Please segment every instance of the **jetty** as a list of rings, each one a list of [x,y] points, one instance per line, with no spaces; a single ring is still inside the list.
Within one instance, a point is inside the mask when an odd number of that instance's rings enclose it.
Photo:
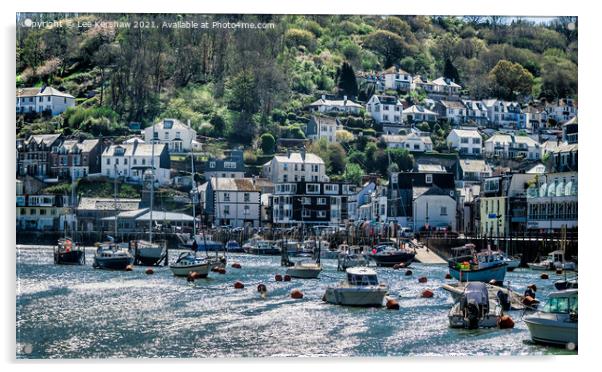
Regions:
[[[421,263],[426,264],[445,264],[448,262],[426,246],[414,239],[408,242],[409,247],[413,249],[416,253],[415,260]]]

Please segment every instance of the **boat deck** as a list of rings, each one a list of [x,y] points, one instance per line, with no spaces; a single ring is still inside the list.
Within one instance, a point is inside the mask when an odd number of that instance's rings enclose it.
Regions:
[[[509,295],[510,302],[512,310],[522,310],[526,308],[522,301],[523,301],[524,297],[520,294],[507,288],[494,286],[489,284],[486,284],[488,291],[490,300],[495,299],[498,291],[501,290],[505,293]],[[451,293],[455,300],[459,299],[462,294],[467,283],[465,281],[460,283],[446,284],[442,285],[443,289]]]

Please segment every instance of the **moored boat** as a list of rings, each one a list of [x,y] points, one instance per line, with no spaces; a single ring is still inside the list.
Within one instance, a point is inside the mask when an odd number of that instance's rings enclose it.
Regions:
[[[449,271],[450,275],[457,280],[462,281],[469,281],[489,282],[493,280],[497,282],[503,282],[507,269],[507,265],[502,255],[498,252],[487,250],[477,253],[475,252],[474,245],[468,244],[464,246],[452,249],[456,255],[448,261]]]
[[[182,252],[175,262],[169,265],[170,269],[174,276],[188,276],[191,272],[196,272],[199,277],[207,277],[208,275],[211,264],[208,259],[203,257],[199,257],[193,252]]]
[[[486,284],[481,282],[471,282],[466,285],[459,301],[455,303],[448,314],[449,323],[451,328],[464,328],[471,329],[496,327],[501,316],[503,315],[501,306],[496,303],[494,299],[490,298]]]
[[[240,253],[245,251],[243,249],[237,241],[233,240],[229,240],[226,244],[225,247],[226,251],[230,253]]]
[[[142,240],[139,240],[130,242],[130,249],[134,257],[134,265],[143,265],[150,266],[159,265],[162,261],[167,266],[167,250],[164,242],[153,242]]]
[[[276,245],[269,241],[263,240],[258,240],[255,244],[250,246],[248,253],[256,255],[280,255],[281,251]]]
[[[112,241],[107,243],[103,243],[99,245],[94,256],[93,268],[113,270],[125,270],[128,266],[133,264],[134,258],[127,248],[120,246]]]
[[[414,259],[416,254],[412,251],[407,249],[402,249],[395,246],[387,244],[388,245],[379,245],[375,247],[373,251],[368,256],[375,262],[377,266],[390,267],[394,266],[398,264],[402,264],[408,267]]]
[[[54,248],[54,264],[75,265],[81,265],[85,264],[85,249],[78,243],[74,243],[73,239],[69,238],[60,238],[57,244]]]
[[[329,303],[334,304],[348,306],[354,306],[377,307],[383,306],[384,299],[388,291],[388,287],[384,284],[379,283],[376,271],[363,267],[354,267],[346,270],[346,277],[344,281],[335,286],[328,287],[324,295],[324,300]]]
[[[576,270],[576,264],[573,262],[565,260],[565,256],[563,251],[557,250],[550,253],[539,262],[534,262],[526,264],[533,270],[546,271],[552,271],[560,269],[565,270]]]
[[[317,279],[319,275],[322,270],[320,263],[312,260],[302,260],[294,263],[294,265],[289,267],[285,273],[293,278],[308,279]]]
[[[570,289],[564,291],[554,292],[550,294],[547,301],[541,310],[531,315],[525,317],[524,320],[529,330],[532,340],[539,343],[561,345],[570,349],[578,347],[578,289]]]

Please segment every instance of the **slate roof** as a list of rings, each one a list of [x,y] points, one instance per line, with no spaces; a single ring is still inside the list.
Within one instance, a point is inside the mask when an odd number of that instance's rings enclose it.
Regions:
[[[21,88],[17,89],[16,93],[16,97],[23,97],[44,96],[56,96],[70,98],[74,98],[73,96],[67,93],[62,92],[52,87],[48,86],[49,87],[41,87]]]
[[[117,210],[134,210],[138,209],[141,199],[118,198],[116,202],[114,198],[97,198],[81,197],[77,210],[108,210],[110,211],[115,210],[115,203],[117,203]]]
[[[254,183],[252,178],[230,178],[214,177],[210,179],[211,185],[214,190],[225,191],[231,191],[254,192],[258,192],[260,191],[257,185]]]

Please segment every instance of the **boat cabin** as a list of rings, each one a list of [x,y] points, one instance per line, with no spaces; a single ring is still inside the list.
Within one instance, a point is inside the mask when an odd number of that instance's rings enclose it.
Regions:
[[[573,290],[568,290],[556,292],[551,293],[548,298],[542,310],[543,312],[561,314],[578,313],[578,289]]]
[[[350,285],[359,286],[375,286],[379,285],[378,279],[375,271],[363,268],[354,268],[347,270],[347,281]]]

